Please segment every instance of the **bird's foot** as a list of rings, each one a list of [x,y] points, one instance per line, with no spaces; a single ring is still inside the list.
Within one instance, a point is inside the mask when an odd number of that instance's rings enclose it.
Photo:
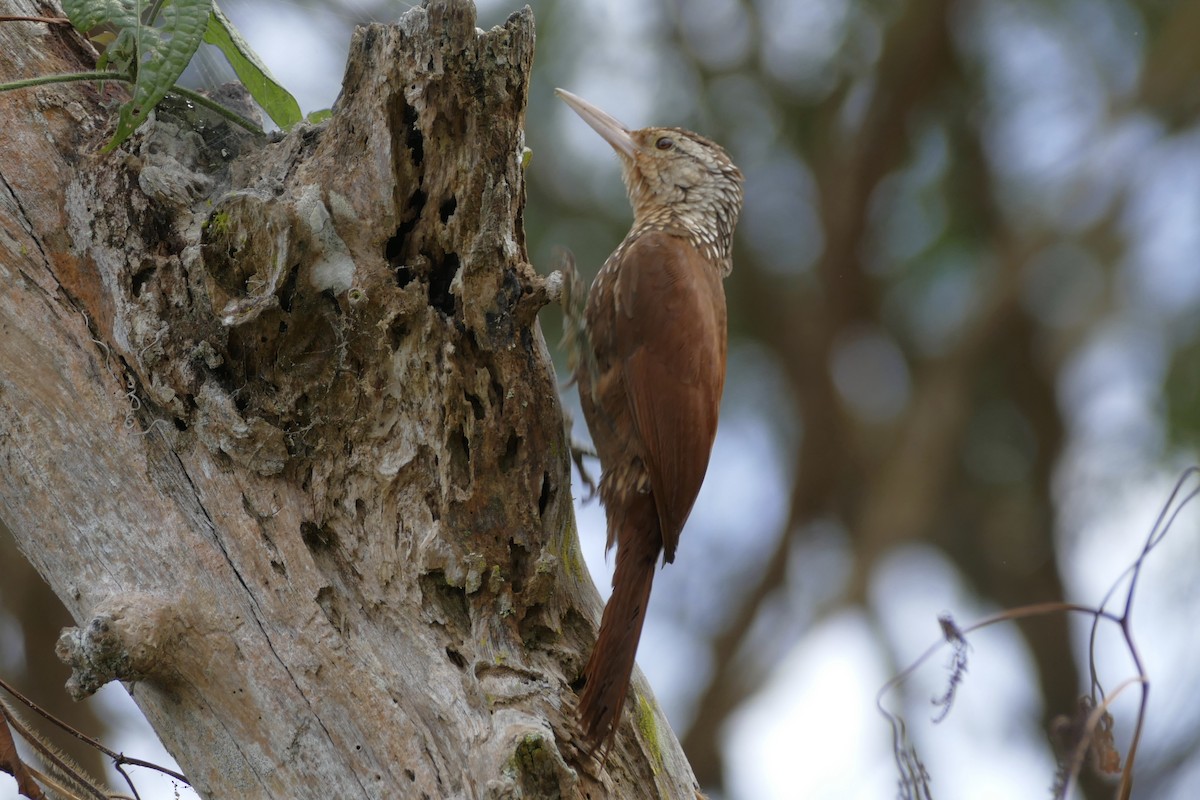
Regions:
[[[597,483],[584,464],[584,457],[598,458],[596,451],[590,446],[572,437],[570,447],[572,460],[579,473],[581,481],[587,489],[587,494],[580,499],[586,504],[595,498],[598,490]]]

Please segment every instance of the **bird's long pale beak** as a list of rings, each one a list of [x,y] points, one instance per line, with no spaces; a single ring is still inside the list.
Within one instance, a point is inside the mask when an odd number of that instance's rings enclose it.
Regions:
[[[630,159],[634,158],[636,146],[630,132],[621,122],[585,100],[561,88],[556,88],[555,93],[591,127],[599,134],[621,155]]]

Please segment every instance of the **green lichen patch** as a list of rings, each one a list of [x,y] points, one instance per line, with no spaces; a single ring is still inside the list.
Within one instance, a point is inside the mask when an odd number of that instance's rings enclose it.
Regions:
[[[657,776],[663,768],[663,756],[660,743],[657,717],[653,706],[645,696],[639,694],[637,698],[637,708],[636,725],[645,743],[647,750],[651,757],[653,770]]]

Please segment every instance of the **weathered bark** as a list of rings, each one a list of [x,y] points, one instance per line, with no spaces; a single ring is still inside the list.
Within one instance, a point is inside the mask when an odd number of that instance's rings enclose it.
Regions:
[[[635,706],[603,771],[573,749],[574,691],[601,605],[577,550],[558,388],[535,317],[554,292],[527,262],[522,231],[522,124],[533,51],[533,20],[527,8],[487,34],[476,30],[472,4],[448,1],[408,12],[399,25],[359,29],[333,120],[266,143],[175,103],[111,157],[99,156],[119,89],[75,84],[0,95],[0,480],[4,523],[80,624],[59,640],[77,694],[121,678],[200,793],[208,797],[689,797],[696,785],[672,733],[640,678],[631,694]],[[94,54],[70,31],[13,23],[0,28],[0,80],[90,68]],[[13,13],[56,13],[28,1]]]

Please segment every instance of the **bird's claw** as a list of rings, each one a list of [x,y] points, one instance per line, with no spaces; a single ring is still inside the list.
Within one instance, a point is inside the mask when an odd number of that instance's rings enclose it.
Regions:
[[[572,460],[579,473],[581,481],[587,489],[587,494],[580,499],[586,504],[595,498],[598,490],[596,481],[585,466],[584,457],[598,458],[596,451],[590,446],[572,438],[570,447]]]

